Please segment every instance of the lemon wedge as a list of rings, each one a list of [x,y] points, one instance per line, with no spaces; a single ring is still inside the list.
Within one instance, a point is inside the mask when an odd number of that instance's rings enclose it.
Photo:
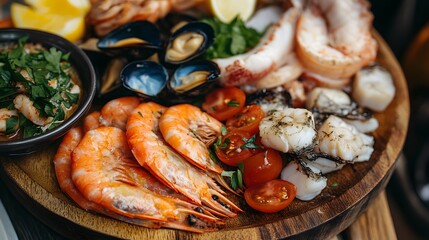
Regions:
[[[243,21],[245,21],[251,17],[255,10],[257,0],[209,0],[209,6],[212,14],[218,18],[223,22],[228,23],[234,19],[238,14]]]
[[[11,16],[14,26],[18,28],[27,28],[41,30],[60,35],[72,42],[76,42],[82,38],[85,33],[85,16],[89,10],[90,6],[89,0],[67,0],[63,1],[53,0],[26,0],[26,3],[30,5],[31,7],[15,3],[11,4]]]

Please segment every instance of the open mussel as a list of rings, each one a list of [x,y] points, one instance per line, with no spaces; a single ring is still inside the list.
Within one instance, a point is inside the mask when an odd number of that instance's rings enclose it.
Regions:
[[[156,23],[160,30],[162,34],[162,35],[166,36],[166,41],[174,32],[190,22],[198,21],[197,20],[197,18],[193,16],[184,14],[174,13],[169,13],[167,16],[157,21],[157,23]]]
[[[120,74],[120,78],[124,87],[136,93],[144,98],[154,99],[159,98],[167,83],[169,76],[167,70],[161,65],[152,61],[142,60],[129,63],[123,69]]]
[[[218,82],[218,79],[220,75],[220,70],[216,64],[210,61],[206,60],[199,61],[189,62],[182,65],[178,68],[176,70],[172,76],[168,84],[169,90],[173,92],[177,95],[196,96],[207,94]]]
[[[144,59],[149,57],[161,49],[162,49],[163,45],[160,32],[156,25],[148,21],[135,21],[124,25],[116,29],[98,41],[97,47],[102,51],[114,56],[124,56],[130,59]]]
[[[184,63],[195,59],[203,54],[208,47],[213,43],[214,39],[214,31],[212,27],[208,24],[203,22],[190,22],[173,32],[171,36],[166,47],[165,52],[164,62],[169,64],[176,65]]]
[[[216,64],[206,60],[187,63],[182,65],[173,72],[170,77],[166,68],[156,62],[145,60],[131,62],[123,69],[120,75],[124,87],[147,99],[149,99],[167,104],[179,103],[192,101],[194,97],[200,96],[209,92],[217,83],[220,71]]]

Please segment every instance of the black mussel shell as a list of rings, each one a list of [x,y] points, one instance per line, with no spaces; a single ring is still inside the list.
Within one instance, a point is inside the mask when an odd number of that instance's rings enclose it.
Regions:
[[[163,47],[160,31],[156,25],[148,21],[137,21],[126,24],[116,29],[98,41],[97,47],[102,51],[114,56],[123,56],[132,59],[144,59],[151,56]]]
[[[91,62],[94,68],[97,81],[97,85],[96,86],[98,94],[99,92],[101,87],[102,77],[108,65],[112,58],[104,53],[99,51],[87,50],[83,49],[84,53],[87,55]]]
[[[167,86],[169,91],[179,96],[181,95],[186,96],[197,96],[206,94],[212,90],[218,82],[218,79],[220,75],[220,70],[218,66],[213,62],[206,60],[200,60],[186,63],[177,68],[169,81]]]
[[[167,41],[169,37],[173,34],[174,31],[179,29],[182,26],[186,25],[187,23],[197,21],[197,18],[193,16],[189,15],[182,14],[176,13],[170,13],[165,17],[160,19],[156,23],[160,30],[162,34],[162,35],[167,37],[165,40]]]
[[[209,24],[202,22],[189,22],[189,23],[180,28],[173,33],[170,38],[166,47],[163,61],[168,64],[176,65],[185,63],[190,61],[202,55],[213,43],[215,34],[213,28]],[[170,50],[174,49],[175,43],[179,38],[188,39],[192,39],[189,43],[198,44],[199,45],[192,49],[192,51],[185,51],[185,49],[178,49],[175,53],[174,58]],[[194,36],[190,36],[189,33],[196,33]]]
[[[158,98],[165,87],[169,78],[167,70],[161,65],[155,62],[151,61],[143,60],[132,62],[126,65],[120,74],[121,81],[124,87],[132,91],[145,98],[155,99]]]
[[[247,104],[254,104],[258,105],[262,108],[265,113],[269,113],[270,111],[279,110],[288,107],[292,107],[292,98],[288,90],[281,87],[274,87],[276,88],[265,89],[261,89],[251,94],[247,98]]]

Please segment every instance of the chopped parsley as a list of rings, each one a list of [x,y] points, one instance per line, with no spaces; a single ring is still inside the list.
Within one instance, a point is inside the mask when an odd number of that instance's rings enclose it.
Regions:
[[[10,134],[15,133],[19,128],[20,134],[23,138],[37,135],[55,127],[65,120],[68,113],[79,100],[80,94],[72,91],[76,84],[73,80],[71,73],[72,72],[71,65],[68,61],[69,53],[65,54],[55,48],[51,48],[47,50],[35,44],[30,43],[26,44],[28,37],[18,39],[18,43],[11,48],[9,44],[0,46],[0,108],[6,108],[9,110],[17,112],[16,116],[12,116],[7,119],[5,133]],[[15,108],[14,99],[19,95],[24,95],[26,100],[23,105],[26,109],[31,108],[35,108],[39,114],[37,118],[46,119],[44,126],[37,125],[23,115],[22,110]]]
[[[250,139],[244,138],[241,139],[245,142],[241,147],[243,149],[262,149],[262,147],[256,144],[256,135],[253,135]]]
[[[233,99],[227,102],[227,104],[228,106],[233,107],[240,107],[240,103],[234,99]]]
[[[221,174],[221,176],[230,178],[230,182],[232,189],[236,190],[239,189],[243,188],[243,179],[244,165],[242,162],[238,164],[238,168],[234,171],[223,171]]]
[[[205,54],[206,59],[220,58],[224,58],[240,54],[246,52],[257,45],[262,37],[263,33],[260,33],[254,29],[246,27],[244,21],[237,17],[229,23],[224,23],[216,18],[209,18],[202,20],[212,26],[213,30],[214,28],[215,36],[214,43],[208,48]]]

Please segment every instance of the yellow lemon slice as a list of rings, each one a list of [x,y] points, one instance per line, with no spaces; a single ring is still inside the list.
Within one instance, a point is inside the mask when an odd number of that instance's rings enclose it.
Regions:
[[[70,0],[66,1],[50,0],[27,0],[26,2],[33,7],[30,7],[15,3],[11,4],[11,16],[14,26],[18,28],[27,28],[45,31],[59,35],[73,42],[75,42],[82,38],[85,32],[85,14],[88,12],[90,5],[88,0]]]
[[[209,0],[209,5],[213,15],[220,19],[223,22],[227,23],[231,21],[238,15],[245,21],[250,18],[254,12],[257,0]]]

